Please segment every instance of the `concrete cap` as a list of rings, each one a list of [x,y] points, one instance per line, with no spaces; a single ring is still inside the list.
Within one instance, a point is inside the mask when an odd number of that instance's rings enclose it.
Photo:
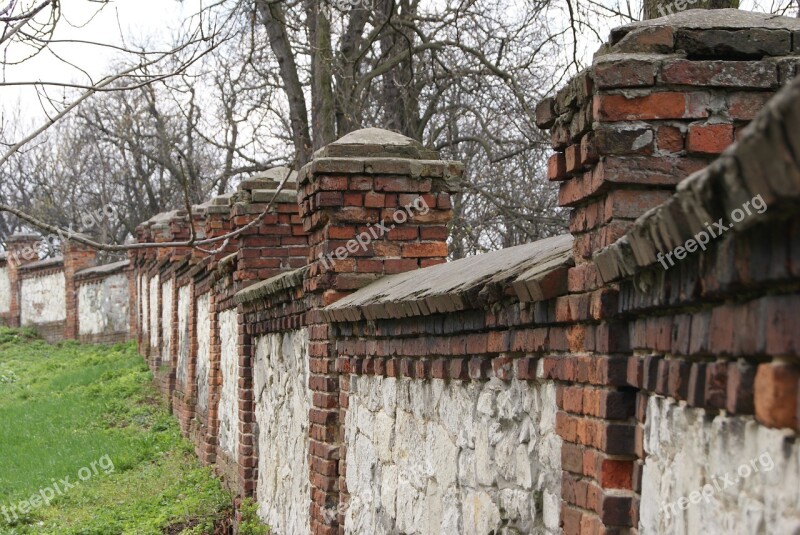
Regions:
[[[7,243],[28,242],[32,242],[41,241],[42,237],[38,234],[34,233],[27,233],[19,232],[21,233],[16,233],[11,236],[7,238]]]
[[[676,12],[668,16],[634,22],[614,29],[611,33],[612,41],[617,41],[631,31],[640,28],[667,27],[693,29],[749,29],[756,28],[771,29],[800,30],[800,19],[736,9],[692,9]]]
[[[398,133],[378,128],[366,128],[349,133],[336,141],[318,150],[314,155],[314,159],[320,158],[343,157],[385,157],[433,160],[438,159],[438,152],[424,148],[420,142]]]

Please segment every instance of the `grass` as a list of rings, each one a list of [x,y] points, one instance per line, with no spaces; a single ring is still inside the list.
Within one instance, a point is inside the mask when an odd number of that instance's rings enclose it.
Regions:
[[[67,535],[158,534],[220,534],[231,515],[231,496],[223,490],[209,469],[201,466],[190,443],[182,438],[174,418],[166,410],[152,385],[152,375],[132,345],[94,346],[68,342],[50,346],[37,338],[31,331],[0,328],[0,534],[58,533]],[[55,494],[49,504],[42,503],[23,515],[18,508],[20,501]],[[64,478],[76,486],[65,489]]]

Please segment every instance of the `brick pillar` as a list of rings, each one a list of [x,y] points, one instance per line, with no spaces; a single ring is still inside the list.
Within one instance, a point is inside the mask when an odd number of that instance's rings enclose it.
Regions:
[[[212,464],[216,462],[216,449],[218,441],[219,425],[218,405],[221,394],[222,379],[221,370],[221,345],[219,329],[219,318],[220,304],[213,284],[210,294],[209,320],[210,324],[209,359],[208,408],[206,431],[199,439],[198,453],[202,461],[206,464]],[[231,204],[232,194],[217,196],[197,207],[204,216],[203,221],[204,225],[203,232],[206,238],[215,238],[226,234],[232,231]],[[236,241],[233,240],[226,245],[222,241],[206,246],[207,250],[220,250],[213,255],[210,263],[206,269],[212,272],[220,260],[236,251]],[[207,253],[198,252],[205,258]]]
[[[62,243],[62,253],[64,260],[66,315],[65,331],[64,335],[66,339],[77,339],[79,334],[78,315],[78,287],[75,281],[75,276],[77,272],[96,265],[97,259],[97,250],[72,240],[68,240]]]
[[[38,246],[41,241],[41,237],[35,234],[29,233],[17,233],[8,238],[6,244],[10,287],[11,291],[9,325],[12,327],[20,327],[20,321],[21,303],[20,296],[20,287],[19,268],[24,265],[38,260]]]
[[[552,98],[545,99],[536,109],[537,125],[550,131],[552,148],[557,152],[548,161],[548,179],[559,183],[559,205],[571,208],[570,220],[576,266],[569,270],[570,299],[591,298],[593,318],[570,327],[577,332],[594,328],[593,353],[568,356],[578,362],[578,367],[545,374],[557,382],[557,430],[563,440],[561,521],[564,534],[629,532],[638,526],[639,497],[644,456],[643,440],[647,401],[649,378],[662,377],[669,361],[653,355],[629,358],[637,329],[618,313],[616,285],[601,285],[593,256],[628,231],[636,218],[667,201],[680,181],[717,159],[770,97],[794,75],[798,61],[791,37],[794,20],[748,13],[753,22],[746,28],[730,29],[724,12],[705,12],[701,24],[692,18],[655,19],[613,30],[610,39],[595,56],[594,65],[572,80]],[[669,335],[657,321],[648,321],[647,336]],[[739,163],[725,153],[715,164],[731,169]],[[590,364],[589,381],[581,369]]]
[[[233,276],[237,289],[245,288],[255,282],[267,279],[283,272],[305,266],[308,254],[308,242],[298,211],[296,187],[296,172],[284,167],[278,167],[242,181],[232,199],[233,203],[231,212],[234,230],[246,226],[263,212],[274,197],[273,209],[255,225],[237,236],[237,269]],[[240,486],[244,496],[253,496],[256,488],[258,463],[255,430],[255,404],[253,388],[254,347],[252,334],[244,319],[243,306],[238,308],[239,362],[239,449],[237,453]],[[287,182],[279,194],[277,190],[278,186],[288,176]]]
[[[596,286],[596,271],[585,265],[595,252],[619,239],[638,216],[665,201],[673,193],[678,182],[709,164],[738,137],[740,131],[775,92],[793,76],[799,59],[793,55],[789,28],[780,28],[780,22],[753,13],[753,28],[725,31],[722,19],[715,25],[714,19],[725,15],[711,13],[707,28],[685,25],[678,19],[671,28],[661,18],[613,30],[610,41],[597,52],[593,66],[579,75],[554,96],[540,103],[536,111],[538,127],[550,130],[552,147],[556,152],[548,162],[548,178],[559,183],[559,205],[572,208],[569,231],[575,236],[576,280],[586,287]]]
[[[321,309],[386,274],[403,272],[443,262],[447,256],[447,225],[452,215],[450,198],[463,174],[463,164],[438,160],[437,153],[423,148],[419,143],[398,134],[378,129],[364,129],[347,135],[317,152],[313,160],[300,171],[298,196],[304,228],[309,234],[309,275],[304,285],[309,301],[308,323],[310,340],[310,389],[313,395],[310,422],[311,532],[315,534],[339,533],[343,516],[325,515],[324,510],[336,509],[346,498],[342,419],[347,406],[348,378],[339,376],[335,368],[336,352],[332,335]]]
[[[136,338],[139,354],[146,358],[150,355],[149,341],[149,323],[147,326],[144,321],[146,310],[149,317],[149,290],[147,299],[144,298],[145,286],[149,281],[147,276],[148,268],[148,249],[129,250],[128,255],[136,282],[136,287],[138,291],[137,298],[136,322],[138,327],[136,334]],[[147,243],[151,241],[149,227],[145,224],[139,224],[135,230],[136,243]],[[141,276],[145,277],[144,285],[141,282]],[[145,329],[148,333],[145,337]]]
[[[9,322],[10,314],[10,301],[12,290],[12,288],[9,284],[9,308],[7,312],[0,311],[0,325],[8,326]],[[8,276],[8,269],[7,271],[8,264],[7,260],[6,253],[0,253],[0,270],[6,269],[6,276]]]

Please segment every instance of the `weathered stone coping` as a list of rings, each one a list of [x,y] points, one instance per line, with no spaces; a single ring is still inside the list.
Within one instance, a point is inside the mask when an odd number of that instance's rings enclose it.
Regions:
[[[330,321],[356,321],[362,319],[398,318],[469,309],[488,305],[507,297],[515,297],[521,301],[537,301],[566,293],[567,271],[572,264],[572,235],[562,235],[531,243],[454,261],[414,271],[385,277],[327,307],[323,312]]]
[[[285,272],[254,284],[236,293],[234,297],[235,302],[239,304],[243,304],[267,297],[281,291],[301,286],[309,267],[303,267],[292,271]]]

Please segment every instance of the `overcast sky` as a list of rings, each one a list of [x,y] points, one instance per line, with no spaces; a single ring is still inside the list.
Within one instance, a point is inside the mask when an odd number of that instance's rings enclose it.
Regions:
[[[78,39],[116,45],[137,45],[147,42],[159,44],[167,41],[170,33],[192,14],[198,11],[200,0],[112,0],[105,5],[89,0],[62,0],[62,16],[53,39]],[[91,76],[99,78],[109,70],[109,62],[115,53],[98,47],[71,43],[59,43],[21,64],[4,67],[4,81],[11,82],[54,81],[59,82],[86,82],[86,76],[60,59],[56,55],[85,69]],[[16,87],[0,86],[0,99],[6,112],[19,107],[24,115],[32,118],[41,117],[42,112],[35,90],[31,87]],[[29,49],[20,45],[14,45],[10,51],[9,60],[27,56]],[[59,95],[60,91],[53,89],[53,95]]]
[[[191,15],[199,11],[201,5],[208,5],[212,0],[112,0],[104,4],[91,0],[61,0],[63,17],[56,30],[54,39],[79,39],[117,45],[138,45],[148,42],[152,45],[167,43],[169,37]],[[110,70],[109,62],[115,53],[98,47],[69,43],[59,43],[20,65],[5,65],[3,71],[3,80],[17,82],[51,81],[60,82],[87,82],[86,76],[60,59],[56,55],[85,69],[89,75],[98,78]],[[35,89],[31,87],[9,87],[0,85],[0,102],[6,118],[13,109],[19,108],[23,117],[38,122],[43,119],[43,113]],[[585,62],[590,62],[592,54],[599,44],[593,36],[588,34],[581,37],[579,52]],[[742,0],[742,8],[767,11],[787,0]],[[20,59],[28,50],[16,44],[11,47],[9,59]],[[627,0],[599,0],[606,5],[616,7]],[[51,96],[58,97],[64,92],[51,88]],[[35,4],[39,0],[19,0],[21,4]],[[605,38],[608,28],[603,27],[599,34]],[[640,0],[632,0],[635,10],[640,4]]]

